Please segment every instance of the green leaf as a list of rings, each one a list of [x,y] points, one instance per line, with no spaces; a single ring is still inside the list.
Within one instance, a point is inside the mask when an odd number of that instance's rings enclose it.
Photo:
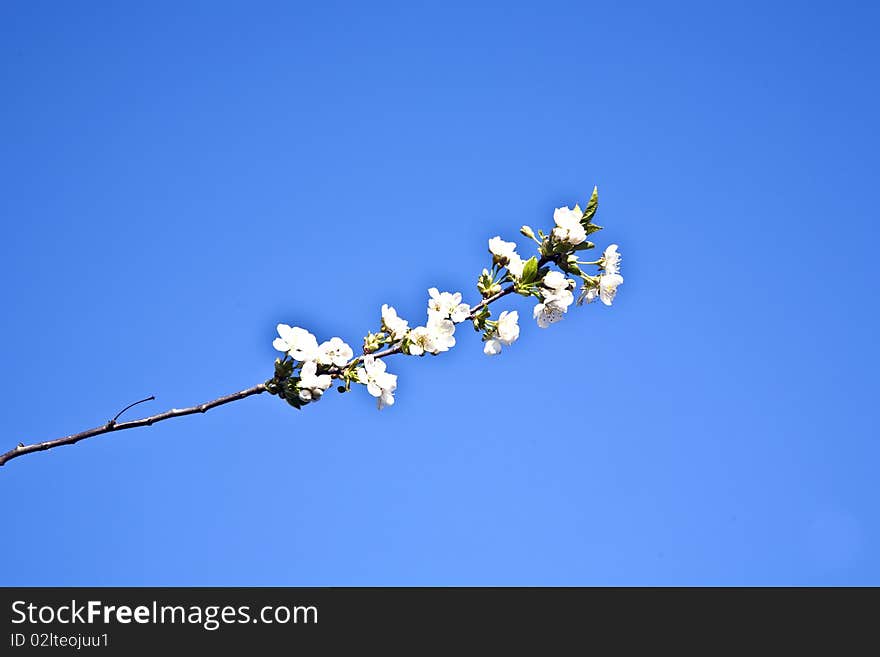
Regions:
[[[595,232],[599,231],[603,229],[603,227],[592,223],[584,226],[586,234],[588,236]]]
[[[591,222],[596,212],[598,205],[598,189],[594,185],[594,189],[585,209],[582,217],[581,222],[585,226]]]
[[[276,358],[275,363],[275,377],[280,380],[289,377],[292,372],[293,366],[293,362],[289,360],[282,361],[280,358]]]
[[[586,241],[579,244],[574,247],[574,251],[579,251],[591,249],[595,247],[594,243]]]
[[[534,281],[538,270],[538,257],[532,256],[524,265],[521,279],[522,283],[530,283]]]

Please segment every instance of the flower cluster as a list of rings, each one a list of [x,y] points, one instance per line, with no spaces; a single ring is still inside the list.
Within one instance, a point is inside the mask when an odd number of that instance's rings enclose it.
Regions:
[[[582,215],[578,206],[573,209],[565,207],[555,209],[553,218],[556,225],[552,230],[551,234],[553,239],[559,244],[566,244],[573,247],[582,243],[586,240],[587,234],[585,228],[581,223]]]
[[[386,372],[386,363],[368,354],[363,360],[363,367],[358,367],[356,371],[357,380],[366,385],[369,394],[378,399],[378,409],[395,404],[393,394],[397,385],[397,376]]]
[[[541,281],[541,285],[538,289],[538,294],[541,301],[533,308],[533,316],[540,328],[546,328],[551,324],[560,321],[574,300],[572,290],[576,285],[575,281],[567,278],[559,271],[554,270],[548,272]]]
[[[337,336],[319,345],[315,336],[305,329],[281,323],[276,326],[279,337],[273,341],[273,348],[284,353],[284,357],[276,360],[276,377],[266,384],[269,391],[282,397],[298,408],[307,403],[319,400],[327,389],[332,385],[331,369],[344,367],[353,356],[352,348]]]
[[[383,319],[383,329],[386,335],[375,341],[375,346],[379,347],[387,343],[399,342],[398,346],[401,352],[409,355],[420,356],[427,354],[435,355],[450,350],[456,343],[455,334],[455,324],[463,322],[470,315],[470,306],[462,302],[462,293],[441,292],[436,288],[430,288],[426,324],[408,330],[408,322],[398,319],[400,330],[388,335],[388,323]]]
[[[496,355],[500,353],[502,349],[502,345],[509,346],[518,339],[520,331],[518,324],[518,311],[503,311],[499,316],[498,322],[494,322],[492,328],[484,345],[484,353],[488,355]]]
[[[521,234],[537,244],[537,255],[526,258],[517,253],[517,243],[495,236],[487,241],[493,264],[483,269],[476,284],[482,299],[474,306],[463,303],[461,293],[440,292],[437,288],[429,288],[426,324],[413,327],[391,306],[382,304],[379,330],[365,335],[363,355],[355,357],[351,348],[337,336],[319,345],[315,336],[304,329],[280,324],[273,346],[285,356],[276,360],[274,377],[266,384],[269,391],[280,396],[297,408],[320,399],[335,378],[341,381],[339,392],[349,391],[353,382],[364,385],[380,409],[394,404],[398,376],[386,372],[386,364],[381,358],[397,354],[416,356],[437,355],[455,347],[455,326],[470,319],[475,330],[482,333],[484,354],[496,356],[520,337],[519,314],[517,310],[503,310],[495,320],[491,319],[490,304],[511,293],[538,299],[532,314],[539,328],[544,329],[561,320],[574,302],[575,277],[583,282],[577,304],[589,303],[598,298],[609,307],[624,279],[620,273],[621,256],[616,244],[609,245],[597,261],[581,261],[578,253],[596,247],[587,237],[603,228],[593,223],[598,205],[598,193],[595,187],[584,211],[578,206],[556,208],[553,214],[554,225],[548,234],[522,225]],[[593,276],[582,270],[582,266],[596,266],[599,272]]]
[[[619,273],[619,268],[621,257],[618,251],[618,245],[613,244],[606,248],[602,258],[596,263],[603,272],[598,277],[594,277],[593,285],[589,287],[585,285],[578,299],[579,304],[592,302],[598,297],[607,306],[611,306],[616,295],[618,286],[623,283],[623,278]]]

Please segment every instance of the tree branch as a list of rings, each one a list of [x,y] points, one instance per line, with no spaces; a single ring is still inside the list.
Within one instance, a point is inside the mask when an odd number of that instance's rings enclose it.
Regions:
[[[112,420],[101,426],[53,440],[26,445],[21,443],[16,447],[0,456],[0,466],[15,458],[34,452],[43,451],[66,445],[73,445],[80,441],[107,433],[146,426],[165,420],[197,413],[204,413],[213,408],[268,391],[265,384],[259,384],[250,388],[234,393],[191,407],[180,409],[172,409],[152,416],[120,423],[115,422],[125,411],[141,403],[155,399],[151,396],[123,408]],[[472,308],[466,320],[473,320],[483,308],[515,291],[515,285],[511,284],[494,294],[483,299]],[[403,341],[372,354],[375,359],[401,353]],[[362,360],[366,356],[362,355],[353,359],[342,368],[331,368],[330,372],[332,376],[339,377],[341,371]],[[543,256],[538,263],[539,268],[550,261],[556,262],[555,256]]]
[[[265,384],[259,384],[250,388],[234,393],[191,407],[180,409],[171,409],[162,413],[140,419],[117,423],[113,420],[101,426],[53,440],[27,445],[21,443],[16,447],[0,456],[0,466],[15,458],[34,452],[43,451],[66,445],[72,445],[82,440],[107,433],[146,426],[168,419],[199,413],[204,413],[213,408],[246,398],[266,391]]]

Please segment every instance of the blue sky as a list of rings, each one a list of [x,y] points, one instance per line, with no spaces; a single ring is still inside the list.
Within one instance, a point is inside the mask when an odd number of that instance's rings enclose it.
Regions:
[[[461,291],[472,301],[491,235],[515,239],[519,225],[549,226],[554,207],[584,201],[595,183],[600,189],[598,244],[620,243],[625,281],[614,307],[573,308],[564,321],[544,331],[529,320],[532,304],[517,296],[504,305],[524,317],[521,340],[496,359],[483,356],[478,335],[460,327],[456,349],[437,358],[388,359],[400,379],[396,406],[380,413],[363,390],[296,411],[266,394],[199,415],[15,460],[0,470],[4,516],[2,585],[303,585],[880,584],[878,503],[876,258],[878,10],[863,3],[243,3],[15,3],[0,8],[0,171],[5,322],[0,325],[4,448],[100,425],[129,402],[155,393],[144,414],[196,403],[263,381],[271,375],[273,327],[280,320],[358,344],[386,302],[415,323],[423,318],[428,286]]]

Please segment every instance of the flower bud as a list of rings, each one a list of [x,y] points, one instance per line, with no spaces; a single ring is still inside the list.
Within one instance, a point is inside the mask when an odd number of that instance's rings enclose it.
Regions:
[[[520,229],[521,234],[530,239],[535,239],[535,235],[531,227],[524,224]]]
[[[483,298],[487,298],[492,295],[500,291],[501,287],[499,283],[494,282],[492,275],[488,270],[484,268],[482,273],[478,280],[478,290]]]
[[[381,337],[379,334],[369,333],[364,340],[364,349],[365,353],[371,353],[376,351],[382,346]]]

